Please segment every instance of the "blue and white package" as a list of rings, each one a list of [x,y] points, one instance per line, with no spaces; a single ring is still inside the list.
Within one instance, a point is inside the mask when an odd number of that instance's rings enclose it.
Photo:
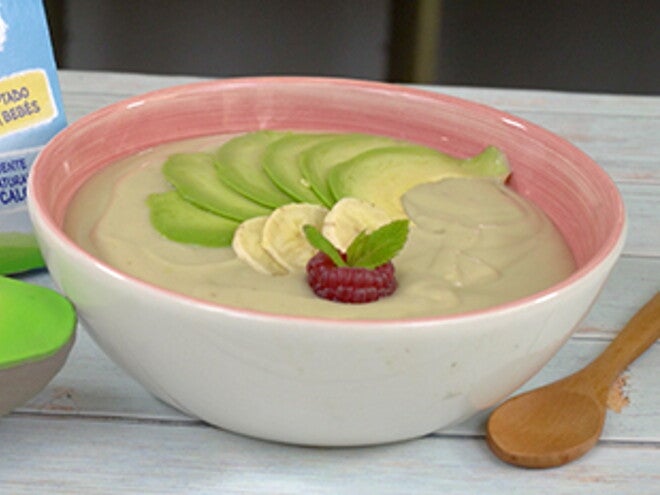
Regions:
[[[26,206],[27,179],[32,163],[43,146],[66,125],[58,79],[45,12],[41,0],[0,0],[0,235],[6,232],[32,232]]]

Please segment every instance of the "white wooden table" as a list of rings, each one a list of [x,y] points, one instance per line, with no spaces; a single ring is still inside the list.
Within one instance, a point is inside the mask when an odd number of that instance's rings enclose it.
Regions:
[[[250,439],[207,426],[168,407],[151,396],[108,359],[80,327],[78,339],[66,366],[43,392],[26,405],[0,421],[0,494],[211,493],[276,494],[517,494],[660,494],[660,342],[656,344],[625,372],[619,398],[629,401],[618,413],[610,410],[601,443],[583,458],[561,468],[542,471],[523,470],[502,463],[491,454],[484,441],[485,414],[453,428],[417,440],[378,447],[343,449],[297,448]],[[523,388],[531,388],[578,370],[600,352],[632,314],[660,287],[660,97],[645,97],[451,87],[428,88],[486,103],[544,126],[576,144],[599,162],[614,178],[624,196],[630,220],[629,237],[622,256],[592,311],[560,353]],[[194,80],[189,78],[64,71],[60,77],[69,122],[104,105],[141,92]],[[38,272],[22,277],[30,282],[53,286],[46,272]]]

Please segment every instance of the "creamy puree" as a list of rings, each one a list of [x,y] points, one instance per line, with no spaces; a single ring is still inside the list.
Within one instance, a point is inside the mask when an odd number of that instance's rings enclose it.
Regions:
[[[343,304],[317,298],[307,285],[304,273],[278,276],[260,274],[237,258],[231,248],[211,248],[177,243],[164,238],[151,226],[146,199],[149,194],[172,189],[161,173],[161,165],[171,153],[217,149],[222,138],[218,136],[167,144],[120,161],[97,174],[84,185],[70,204],[65,222],[65,231],[85,249],[110,265],[132,276],[192,297],[233,307],[280,314],[336,318],[393,319],[434,316],[484,308],[532,294],[566,278],[575,268],[572,256],[561,236],[540,209],[495,181],[476,179],[454,179],[418,186],[407,193],[401,201],[412,222],[408,243],[394,261],[399,287],[393,295],[368,304]]]

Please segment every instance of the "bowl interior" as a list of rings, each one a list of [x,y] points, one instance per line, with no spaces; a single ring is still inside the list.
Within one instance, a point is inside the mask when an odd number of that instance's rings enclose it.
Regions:
[[[35,213],[63,236],[61,229],[69,201],[83,182],[98,170],[125,156],[164,142],[214,134],[243,132],[267,128],[371,133],[413,141],[462,157],[479,153],[486,145],[496,145],[508,155],[513,170],[511,186],[543,208],[557,226],[570,246],[579,270],[595,264],[613,249],[622,232],[624,221],[623,205],[616,187],[600,167],[577,148],[542,128],[489,107],[438,94],[378,83],[346,80],[307,78],[254,78],[217,81],[170,88],[120,102],[80,119],[56,136],[41,153],[32,170],[30,192]]]

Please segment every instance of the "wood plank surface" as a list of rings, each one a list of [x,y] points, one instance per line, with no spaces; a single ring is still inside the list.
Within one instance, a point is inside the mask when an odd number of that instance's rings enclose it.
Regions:
[[[613,409],[608,414],[602,441],[587,456],[563,468],[541,471],[524,470],[503,464],[489,452],[482,437],[487,411],[463,423],[416,440],[377,447],[346,449],[318,449],[287,446],[242,437],[207,425],[156,400],[101,352],[83,328],[79,327],[77,342],[65,367],[39,395],[0,422],[0,494],[99,494],[103,493],[378,494],[412,493],[519,494],[660,494],[660,388],[657,383],[660,355],[658,342],[625,372],[613,396]],[[491,105],[554,131],[588,153],[610,174],[623,194],[629,218],[629,232],[623,255],[615,266],[599,298],[567,344],[522,390],[533,388],[576,371],[595,357],[634,313],[660,286],[660,97],[581,94],[547,91],[452,87],[424,87],[432,90]],[[90,72],[63,71],[60,78],[67,115],[70,123],[100,107],[146,91],[196,81],[200,78]],[[21,276],[28,282],[54,287],[45,270]]]
[[[10,418],[0,424],[0,484],[11,495],[133,493],[150,494],[222,493],[227,494],[408,494],[533,494],[656,495],[659,481],[660,450],[653,444],[604,443],[581,459],[560,469],[541,471],[521,470],[494,459],[481,439],[430,436],[419,440],[368,448],[317,449],[286,446],[249,439],[203,426],[182,424],[165,427],[158,422],[140,423],[42,418]]]

